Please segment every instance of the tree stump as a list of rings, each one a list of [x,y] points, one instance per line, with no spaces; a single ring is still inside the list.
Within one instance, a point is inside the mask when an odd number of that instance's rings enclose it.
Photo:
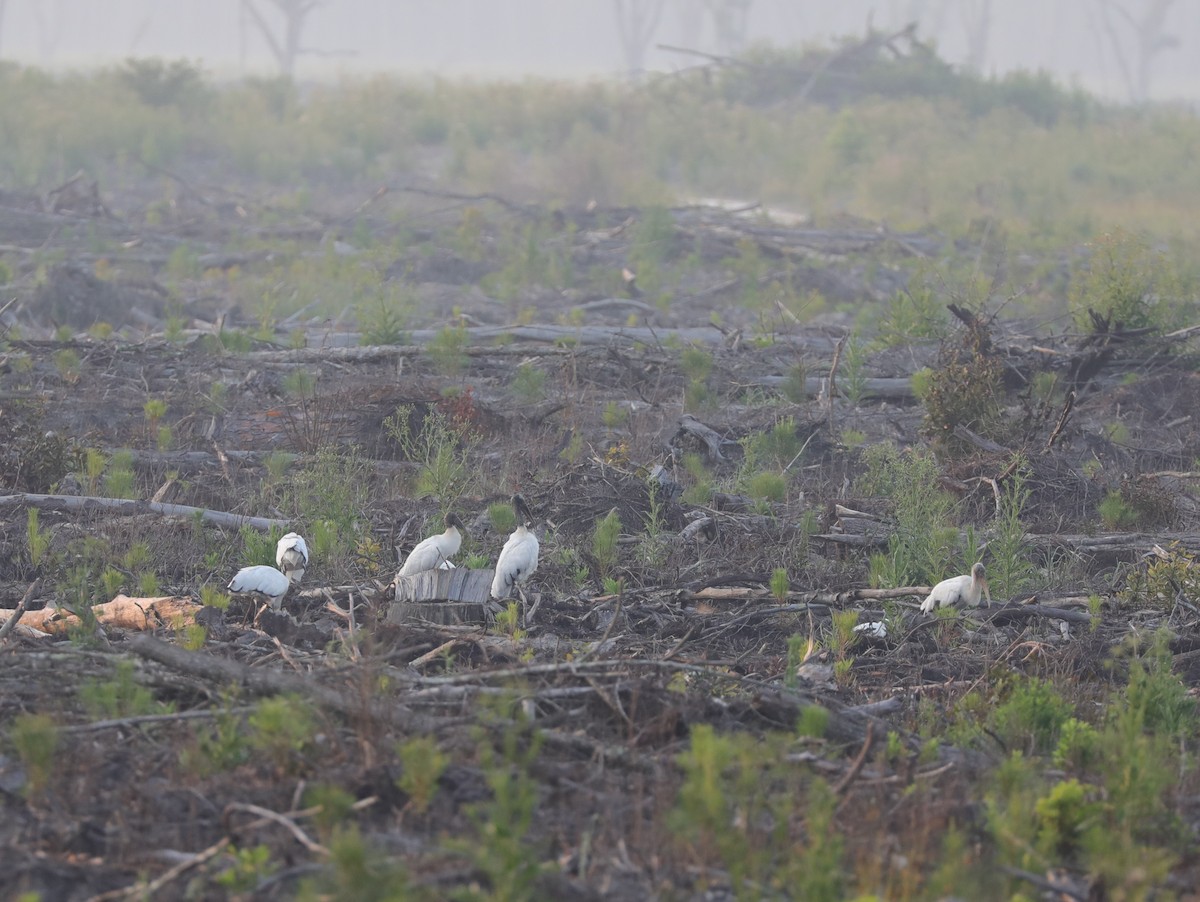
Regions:
[[[490,598],[490,588],[495,572],[490,569],[476,569],[457,568],[450,570],[430,570],[406,577],[396,577],[395,600],[387,616],[388,622],[400,624],[423,622],[441,624],[485,624],[494,616],[494,604]]]

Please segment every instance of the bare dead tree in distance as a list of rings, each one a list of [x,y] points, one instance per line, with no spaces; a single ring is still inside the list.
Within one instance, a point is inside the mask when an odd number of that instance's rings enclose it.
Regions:
[[[303,51],[300,42],[306,18],[320,5],[320,0],[270,0],[270,2],[283,16],[282,34],[277,34],[255,0],[241,0],[243,10],[248,14],[267,43],[282,75],[290,77],[294,74],[296,59]]]
[[[638,76],[645,70],[645,52],[657,29],[665,4],[665,0],[613,0],[613,8],[626,70],[633,78]]]
[[[1176,0],[1143,0],[1137,4],[1138,16],[1132,13],[1118,0],[1092,0],[1099,16],[1100,25],[1112,51],[1131,100],[1136,103],[1142,103],[1148,98],[1154,59],[1162,52],[1180,47],[1179,39],[1168,29],[1167,18]],[[1127,38],[1130,34],[1133,39],[1133,58],[1132,63],[1126,53]]]
[[[992,4],[991,0],[959,0],[958,7],[966,34],[967,42],[967,52],[966,65],[972,72],[981,73],[987,58],[991,22]]]
[[[713,23],[717,52],[726,55],[735,55],[745,47],[750,13],[755,0],[704,0],[704,6]]]

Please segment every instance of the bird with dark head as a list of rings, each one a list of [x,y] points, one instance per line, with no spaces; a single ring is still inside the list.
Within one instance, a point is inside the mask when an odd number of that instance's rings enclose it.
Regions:
[[[454,565],[449,559],[459,551],[466,528],[456,513],[452,512],[445,517],[446,531],[429,537],[416,545],[398,572],[398,576],[410,576],[425,571],[437,569],[453,569]]]
[[[524,499],[519,493],[512,497],[512,504],[517,517],[517,526],[504,545],[498,558],[490,595],[495,599],[503,599],[511,597],[514,591],[521,594],[521,587],[536,570],[538,563],[539,542],[532,529],[533,517]]]
[[[990,604],[990,592],[983,563],[975,563],[970,574],[949,578],[936,584],[920,608],[921,612],[930,613],[939,607],[949,607],[964,603],[973,607],[979,606],[982,593]]]
[[[309,554],[305,540],[298,533],[290,532],[282,537],[277,544],[276,560],[279,570],[284,574],[294,583],[300,583],[309,561]]]

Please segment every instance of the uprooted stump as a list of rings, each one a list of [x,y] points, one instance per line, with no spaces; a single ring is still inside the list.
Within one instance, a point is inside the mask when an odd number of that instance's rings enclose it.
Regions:
[[[492,569],[451,569],[426,571],[410,576],[398,576],[396,580],[395,601],[388,613],[388,622],[399,624],[418,622],[441,624],[481,624],[489,622],[493,614],[494,604],[490,598],[490,588],[495,573]]]

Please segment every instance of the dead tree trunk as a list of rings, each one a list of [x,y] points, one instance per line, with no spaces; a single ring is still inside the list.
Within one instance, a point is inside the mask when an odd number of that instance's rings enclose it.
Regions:
[[[319,0],[270,0],[284,17],[282,35],[277,34],[256,4],[255,0],[243,0],[243,9],[247,12],[265,40],[275,59],[281,74],[289,78],[294,76],[296,59],[301,52],[300,42],[306,18],[319,4]]]
[[[666,0],[614,0],[614,10],[622,52],[627,73],[633,78],[640,77],[645,68],[645,57],[646,49],[658,26]]]
[[[1143,12],[1137,18],[1115,0],[1094,0],[1099,12],[1101,27],[1115,58],[1131,99],[1135,104],[1147,101],[1150,88],[1153,61],[1161,52],[1179,47],[1179,38],[1169,30],[1166,19],[1176,0],[1147,0],[1142,6]],[[1126,37],[1132,33],[1134,59],[1131,65],[1126,53]]]
[[[966,65],[972,72],[981,73],[986,62],[991,20],[991,0],[961,0],[960,8],[967,39],[967,54]]]

